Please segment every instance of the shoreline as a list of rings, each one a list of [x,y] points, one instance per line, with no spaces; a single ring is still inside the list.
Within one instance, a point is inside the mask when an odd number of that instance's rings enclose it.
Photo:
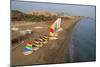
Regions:
[[[67,55],[69,55],[68,59],[69,57],[69,62],[67,63],[72,62],[73,62],[72,56],[72,52],[71,52],[73,48],[73,46],[71,44],[72,40],[71,42],[72,38],[71,40],[73,32],[73,31],[76,25],[81,21],[82,17],[79,17],[81,18],[77,21],[76,22],[72,27],[72,28],[69,29],[71,30],[69,34],[70,34],[68,46],[69,46],[68,50],[69,54]],[[72,49],[71,50],[71,48],[72,48]],[[66,57],[66,59],[67,59],[67,58]],[[66,60],[65,59],[65,61],[66,61]]]
[[[93,33],[95,32],[95,21],[92,20],[94,19],[88,18],[84,18],[79,22],[81,23],[76,24],[76,26],[73,30],[72,35],[72,39],[70,40],[72,40],[70,44],[72,49],[73,49],[72,52],[73,50],[72,54],[73,52],[72,58],[72,62],[81,62],[92,61],[96,60],[94,59],[95,57],[95,52],[94,54],[95,50],[92,50],[96,48],[92,46],[95,46],[94,42],[95,44],[95,40],[94,41],[93,38],[94,36],[94,40],[95,39],[94,35],[95,34],[87,34],[86,36],[86,33],[90,33],[90,29],[92,32]],[[89,53],[88,53],[84,50],[87,50]],[[83,59],[86,58],[88,59]],[[84,40],[83,38],[84,36]],[[91,54],[89,55],[87,54]],[[92,54],[92,57],[91,55]]]
[[[69,47],[65,48],[69,50],[65,51],[69,53],[65,54],[65,58],[67,55],[67,58],[65,59],[65,63],[68,62],[66,63],[73,62],[71,60],[70,47],[70,43],[72,35],[72,32],[75,27],[79,22],[82,18],[83,17],[77,17],[76,21],[67,29],[65,30],[68,31],[67,37],[68,36],[70,37],[66,38],[69,40],[66,42],[65,43],[69,44],[67,46]]]

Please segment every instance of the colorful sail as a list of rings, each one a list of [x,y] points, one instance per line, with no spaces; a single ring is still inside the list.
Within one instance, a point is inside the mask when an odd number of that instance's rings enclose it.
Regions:
[[[58,31],[61,26],[61,17],[60,17],[51,25],[49,33],[50,36],[54,36],[56,31],[57,33]]]
[[[25,47],[24,48],[24,55],[28,55],[32,53],[32,43],[31,42],[27,42]]]

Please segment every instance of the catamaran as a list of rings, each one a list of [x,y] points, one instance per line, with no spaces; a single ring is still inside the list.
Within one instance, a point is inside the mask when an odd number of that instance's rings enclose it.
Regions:
[[[58,39],[57,36],[58,36],[58,32],[64,29],[61,28],[61,24],[62,18],[60,17],[51,25],[49,33],[50,38],[49,36],[50,41],[51,40]]]

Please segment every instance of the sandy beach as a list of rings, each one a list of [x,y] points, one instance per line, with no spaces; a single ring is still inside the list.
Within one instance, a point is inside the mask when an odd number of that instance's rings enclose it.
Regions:
[[[78,22],[81,18],[77,16],[73,16],[73,17],[62,19],[62,23],[61,28],[62,26],[63,30],[59,32],[57,38],[59,39],[55,40],[49,40],[48,44],[40,48],[38,49],[40,50],[34,51],[33,52],[33,53],[27,56],[26,57],[23,53],[23,49],[25,45],[21,45],[18,43],[12,43],[13,47],[12,45],[11,52],[11,65],[23,65],[34,64],[32,65],[37,64],[44,64],[59,63],[70,62],[70,58],[69,55],[70,57],[69,53],[70,55],[69,50],[69,45],[71,34],[72,31],[74,27]],[[39,35],[41,34],[45,34],[43,33],[48,34],[49,32],[49,28],[52,23],[49,24],[45,23],[37,23],[33,24],[29,23],[31,24],[22,25],[24,26],[20,25],[15,26],[21,30],[25,29],[25,28],[33,30],[35,34]],[[11,39],[16,38],[15,35],[17,36],[16,33],[11,31],[12,35],[11,33]],[[36,27],[36,26],[39,26],[44,28],[38,29]],[[37,36],[35,37],[33,38],[35,38],[39,37]],[[18,31],[17,34],[19,33]],[[29,39],[32,40],[34,39]],[[18,47],[15,47],[16,46]]]

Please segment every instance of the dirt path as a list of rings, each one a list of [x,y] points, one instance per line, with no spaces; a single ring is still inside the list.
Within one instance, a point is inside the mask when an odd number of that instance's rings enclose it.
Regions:
[[[74,18],[67,19],[63,19],[62,21],[62,25],[63,31],[60,31],[58,35],[58,39],[56,40],[49,40],[49,43],[46,45],[42,47],[38,50],[33,52],[33,53],[27,56],[24,56],[23,51],[24,45],[21,45],[15,49],[12,50],[12,54],[10,55],[12,55],[11,60],[12,65],[22,65],[33,64],[37,64],[52,63],[57,63],[70,62],[69,55],[69,49],[68,49],[69,47],[68,42],[69,44],[71,33],[71,32],[76,23],[80,20],[80,17],[72,17]],[[46,29],[45,31],[47,31]]]

